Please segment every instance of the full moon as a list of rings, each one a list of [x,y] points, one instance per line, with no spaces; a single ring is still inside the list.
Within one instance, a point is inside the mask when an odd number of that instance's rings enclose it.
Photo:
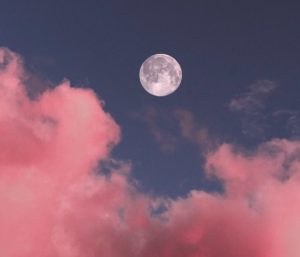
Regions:
[[[142,65],[139,73],[140,81],[145,90],[149,93],[155,96],[166,96],[174,92],[180,85],[182,78],[182,71],[180,66],[178,62],[172,57],[168,55],[164,54],[155,54],[146,59]]]

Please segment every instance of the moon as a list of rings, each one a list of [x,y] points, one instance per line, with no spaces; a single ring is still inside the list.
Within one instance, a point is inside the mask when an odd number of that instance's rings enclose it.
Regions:
[[[180,85],[182,80],[182,70],[179,64],[176,59],[166,54],[155,54],[146,59],[141,66],[139,74],[141,84],[146,91],[152,95],[161,97],[169,95],[176,91]]]

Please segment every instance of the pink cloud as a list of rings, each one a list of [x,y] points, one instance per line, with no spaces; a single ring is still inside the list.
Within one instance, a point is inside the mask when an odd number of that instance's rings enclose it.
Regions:
[[[205,170],[208,176],[215,176],[223,182],[225,191],[221,194],[192,191],[188,197],[174,200],[166,199],[154,199],[140,192],[128,180],[125,172],[118,171],[112,172],[110,176],[98,175],[94,173],[100,160],[108,160],[112,146],[118,143],[120,136],[120,129],[91,90],[72,88],[66,80],[55,88],[47,90],[34,100],[28,98],[22,81],[26,73],[22,66],[21,58],[7,49],[1,48],[0,53],[0,216],[0,256],[11,257],[154,257],[298,257],[300,253],[300,204],[299,153],[300,145],[298,141],[274,140],[266,143],[251,152],[247,152],[232,145],[224,144],[206,156]],[[163,204],[167,210],[160,214],[154,214],[153,210]]]

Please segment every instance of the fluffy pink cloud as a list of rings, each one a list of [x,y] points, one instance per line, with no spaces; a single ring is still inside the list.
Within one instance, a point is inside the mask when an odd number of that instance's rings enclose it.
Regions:
[[[224,183],[224,194],[212,194],[201,191],[192,191],[188,197],[174,200],[166,199],[154,199],[138,191],[127,179],[126,172],[118,171],[112,172],[110,176],[96,175],[95,170],[99,161],[108,159],[111,147],[119,142],[120,132],[119,128],[110,115],[104,112],[102,104],[91,90],[74,88],[66,81],[54,88],[46,91],[37,98],[32,100],[27,97],[23,81],[26,76],[20,57],[7,49],[0,48],[0,248],[0,256],[9,257],[180,257],[300,257],[300,157],[300,143],[284,140],[273,140],[250,152],[227,144],[220,145],[216,150],[206,155],[205,173],[209,176],[216,176]],[[162,203],[167,210],[160,214],[153,214]]]

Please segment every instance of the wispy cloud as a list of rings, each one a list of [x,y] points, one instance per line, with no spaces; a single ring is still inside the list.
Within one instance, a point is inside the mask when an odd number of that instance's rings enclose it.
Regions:
[[[178,122],[182,137],[190,142],[196,144],[200,147],[201,151],[208,152],[206,151],[212,150],[213,147],[216,143],[216,139],[209,135],[208,131],[205,127],[201,127],[194,117],[193,113],[187,110],[181,109],[177,109],[174,114]]]
[[[231,100],[229,106],[232,111],[243,111],[249,113],[256,112],[264,109],[265,107],[265,101],[266,97],[268,97],[271,92],[274,91],[277,86],[274,82],[267,80],[259,80],[250,86],[248,91],[235,98]]]
[[[283,123],[282,129],[286,131],[292,139],[293,138],[299,138],[300,134],[300,116],[299,111],[295,110],[285,109],[279,109],[281,110],[277,110],[272,113],[272,117],[274,120],[278,120],[282,123]]]
[[[207,129],[199,124],[193,113],[185,109],[180,109],[165,111],[167,110],[159,110],[153,107],[149,107],[140,112],[133,115],[144,122],[147,126],[151,134],[156,142],[160,147],[162,151],[167,152],[171,152],[176,150],[181,145],[182,141],[187,141],[198,146],[202,152],[206,152],[213,149],[214,146],[216,146],[216,138],[214,138],[209,134]]]
[[[157,110],[156,108],[152,107],[148,107],[138,113],[135,113],[134,116],[145,123],[147,126],[156,143],[160,146],[161,150],[165,152],[171,152],[175,150],[177,145],[178,141],[175,135],[171,134],[168,130],[163,128],[162,123],[161,121],[164,119],[168,119],[168,117],[164,115],[164,113]],[[174,124],[170,124],[168,125],[172,125]]]
[[[247,136],[254,138],[263,138],[265,135],[265,130],[267,126],[266,119],[268,114],[265,112],[266,102],[267,99],[277,86],[273,81],[267,80],[259,80],[250,86],[248,91],[234,98],[230,101],[229,106],[230,110],[240,115],[241,119],[242,132]]]

